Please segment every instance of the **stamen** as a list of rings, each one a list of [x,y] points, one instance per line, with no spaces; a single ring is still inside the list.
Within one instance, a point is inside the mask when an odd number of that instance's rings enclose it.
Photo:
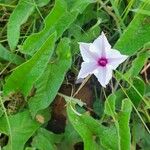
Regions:
[[[107,59],[102,57],[102,59],[101,57],[98,61],[98,65],[102,67],[105,67],[106,66],[108,62]]]

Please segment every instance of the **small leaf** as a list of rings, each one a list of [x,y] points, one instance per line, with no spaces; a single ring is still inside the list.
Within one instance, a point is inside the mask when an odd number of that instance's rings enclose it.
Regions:
[[[14,10],[12,14],[11,14],[8,22],[7,31],[7,36],[9,45],[11,50],[14,50],[15,49],[17,44],[19,40],[20,34],[20,26],[27,21],[28,17],[30,16],[33,11],[35,7],[32,0],[24,1],[26,0],[20,0],[17,6]]]
[[[15,69],[13,73],[11,74],[7,80],[5,85],[4,86],[4,94],[6,95],[10,93],[10,92],[14,92],[18,91],[27,96],[33,85],[42,74],[44,71],[52,54],[54,49],[54,45],[56,34],[52,34],[45,42],[42,46],[32,58]]]

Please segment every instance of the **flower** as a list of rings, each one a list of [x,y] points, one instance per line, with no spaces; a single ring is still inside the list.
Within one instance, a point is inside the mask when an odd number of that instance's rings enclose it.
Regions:
[[[82,57],[84,62],[82,62],[80,71],[77,78],[79,80],[84,78],[91,74],[94,74],[97,78],[100,83],[103,87],[106,87],[112,77],[112,71],[116,69],[119,65],[120,64],[126,60],[128,56],[124,55],[121,54],[118,50],[112,49],[104,33],[102,31],[102,34],[96,39],[95,39],[93,43],[87,43],[79,42],[80,50]]]

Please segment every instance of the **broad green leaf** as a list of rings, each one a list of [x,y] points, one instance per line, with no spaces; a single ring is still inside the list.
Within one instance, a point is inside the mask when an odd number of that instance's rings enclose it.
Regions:
[[[104,113],[108,115],[113,116],[115,115],[115,104],[116,96],[113,94],[112,94],[106,99],[105,104]]]
[[[46,18],[45,21],[45,25],[44,29],[40,32],[35,34],[33,34],[27,38],[28,39],[24,42],[22,52],[31,55],[37,51],[38,47],[42,46],[41,45],[52,32],[57,31],[57,40],[70,25],[76,19],[77,15],[85,9],[87,5],[91,3],[91,1],[89,0],[80,1],[76,1],[76,2],[71,4],[71,7],[67,6],[67,4],[66,0],[56,0],[54,8],[52,10]],[[70,11],[69,10],[68,12],[69,8],[73,8]],[[80,7],[77,7],[78,6]],[[82,6],[84,7],[81,7]]]
[[[19,40],[20,34],[20,26],[27,21],[28,17],[30,16],[33,11],[35,7],[32,3],[34,2],[31,0],[20,0],[17,6],[14,10],[12,14],[11,14],[8,22],[7,31],[7,36],[9,45],[11,50],[14,50],[15,49],[17,44]]]
[[[7,80],[5,85],[4,86],[4,94],[6,95],[10,93],[10,92],[14,92],[18,91],[23,93],[26,97],[27,96],[33,85],[43,73],[48,63],[53,52],[55,39],[56,35],[54,32],[45,42],[34,55],[32,58],[18,67],[16,68]]]
[[[37,90],[35,96],[30,99],[29,100],[29,107],[31,112],[33,116],[40,110],[45,108],[49,106],[50,104],[54,99],[64,79],[65,75],[67,71],[71,65],[71,55],[70,51],[69,40],[65,38],[66,39],[62,39],[58,46],[56,51],[57,55],[57,59],[53,62],[48,64],[48,65],[44,73],[36,83],[35,86]]]
[[[126,30],[117,42],[114,47],[119,50],[123,53],[128,55],[132,55],[138,51],[138,50],[144,46],[144,44],[150,41],[150,36],[149,38],[150,32],[150,22],[149,24],[150,17],[146,15],[139,13],[137,13],[134,18],[131,22],[129,26],[128,26]],[[144,0],[140,9],[149,10],[150,10],[150,2],[146,0]]]
[[[140,53],[139,53],[132,63],[132,66],[130,68],[124,75],[127,79],[131,77],[135,77],[138,76],[138,75],[146,62],[148,58],[148,56],[147,52],[142,52]]]
[[[25,144],[28,140],[34,133],[39,127],[40,125],[38,123],[31,119],[31,117],[29,111],[26,110],[26,111],[21,112],[15,115],[9,116],[8,121],[9,119],[10,126],[10,130],[5,116],[1,117],[0,122],[0,132],[5,134],[9,136],[9,140],[7,145],[5,146],[4,150],[23,150]],[[10,136],[10,132],[11,130],[11,134]]]
[[[8,61],[17,65],[19,65],[23,63],[24,61],[24,59],[16,54],[14,54],[6,49],[0,44],[0,59],[7,61]]]
[[[91,148],[95,150],[98,149],[104,149],[102,148],[116,150],[118,146],[118,139],[115,127],[113,126],[106,127],[102,125],[97,121],[93,119],[93,118],[86,114],[80,114],[77,112],[76,111],[74,105],[73,105],[70,103],[68,103],[67,106],[67,113],[70,121],[75,129],[79,134],[82,138],[84,143],[84,149],[87,150],[91,150]],[[97,141],[95,140],[96,138],[97,140]]]
[[[142,100],[142,97],[141,96],[143,96],[145,92],[145,84],[143,80],[137,77],[138,78],[134,78],[132,85],[137,89],[135,90],[131,85],[129,89],[127,89],[127,93],[129,97],[133,103],[136,107],[139,105]],[[141,95],[140,97],[139,92]],[[139,93],[137,93],[138,90]]]
[[[122,102],[122,106],[121,111],[122,112],[118,113],[118,126],[120,141],[120,146],[121,150],[130,150],[131,148],[131,137],[129,124],[131,112],[132,110],[131,102],[127,99],[124,99]]]
[[[33,137],[32,146],[36,148],[36,149],[43,150],[57,150],[56,145],[58,143],[59,143],[62,137],[62,135],[57,135],[51,132],[50,132],[47,130],[43,128],[42,128],[38,129],[38,130],[34,138]]]

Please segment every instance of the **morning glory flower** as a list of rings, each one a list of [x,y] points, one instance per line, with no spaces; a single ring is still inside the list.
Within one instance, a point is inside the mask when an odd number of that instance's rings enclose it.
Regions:
[[[119,65],[120,64],[126,60],[128,56],[124,55],[121,54],[118,50],[114,49],[112,49],[104,33],[102,31],[102,34],[92,43],[87,43],[79,42],[80,50],[82,57],[84,62],[82,62],[80,71],[77,78],[79,80],[84,78],[88,76],[89,75],[94,74],[97,78],[100,83],[103,87],[106,87],[112,77],[113,70],[115,70]]]

